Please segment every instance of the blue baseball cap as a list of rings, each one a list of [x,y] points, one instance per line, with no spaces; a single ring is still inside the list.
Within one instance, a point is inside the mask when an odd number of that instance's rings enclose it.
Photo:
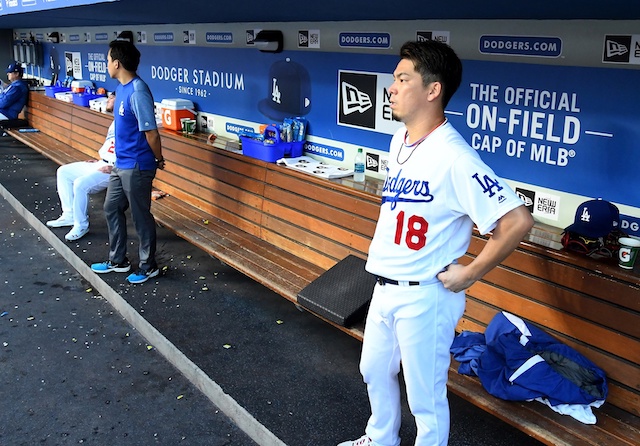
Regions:
[[[5,73],[18,72],[21,74],[23,74],[23,69],[21,65],[17,62],[12,62],[14,63],[9,64]]]
[[[282,120],[287,117],[303,116],[309,113],[311,106],[311,84],[309,74],[305,67],[287,58],[286,60],[278,61],[273,64],[270,68],[267,86],[267,97],[258,103],[259,111],[269,118],[276,120]]]
[[[619,227],[620,221],[620,217],[618,208],[610,202],[600,199],[587,201],[578,206],[575,214],[574,223],[567,227],[564,231],[570,231],[582,235],[595,238],[607,236],[610,232]]]

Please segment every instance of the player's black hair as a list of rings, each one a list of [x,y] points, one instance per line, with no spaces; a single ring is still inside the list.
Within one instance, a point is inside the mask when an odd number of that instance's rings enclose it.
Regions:
[[[443,108],[446,107],[449,101],[460,85],[462,76],[462,63],[453,49],[448,44],[433,40],[420,41],[422,42],[411,41],[407,42],[401,47],[400,56],[403,59],[407,59],[412,61],[415,69],[422,77],[423,83],[425,87],[432,82],[440,82],[443,88],[442,101]]]
[[[137,71],[140,61],[141,54],[134,44],[129,41],[121,39],[117,39],[110,42],[109,47],[112,60],[119,60],[122,65],[126,70],[134,73]]]

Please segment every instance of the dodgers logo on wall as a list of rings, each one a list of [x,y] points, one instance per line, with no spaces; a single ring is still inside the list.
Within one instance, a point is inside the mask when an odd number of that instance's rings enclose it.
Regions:
[[[311,84],[308,71],[301,65],[287,58],[284,60],[276,62],[270,68],[267,86],[267,97],[260,101],[258,104],[259,111],[271,119],[282,120],[287,117],[302,116],[308,114],[311,108]]]

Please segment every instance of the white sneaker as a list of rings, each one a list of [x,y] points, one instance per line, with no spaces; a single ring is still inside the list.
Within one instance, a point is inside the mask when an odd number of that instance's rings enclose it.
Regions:
[[[81,238],[89,232],[89,228],[79,229],[75,226],[65,235],[65,239],[68,241],[75,241]]]
[[[46,222],[46,226],[54,228],[56,228],[68,226],[73,226],[74,224],[73,219],[69,219],[64,216],[60,216],[58,219],[49,221]]]
[[[371,446],[373,445],[373,441],[366,435],[363,436],[356,440],[342,442],[336,446]]]

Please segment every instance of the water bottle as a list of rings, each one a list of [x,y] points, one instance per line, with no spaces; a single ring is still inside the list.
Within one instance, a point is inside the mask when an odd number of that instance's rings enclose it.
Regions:
[[[358,150],[354,160],[354,182],[365,182],[365,162],[362,148],[358,148]]]

